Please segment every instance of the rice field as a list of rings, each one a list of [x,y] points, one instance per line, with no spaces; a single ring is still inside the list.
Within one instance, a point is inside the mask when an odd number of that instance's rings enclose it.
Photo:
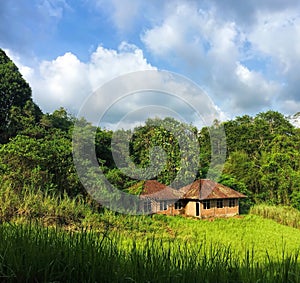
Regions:
[[[106,228],[98,229],[81,228],[81,230],[67,231],[61,227],[45,227],[37,223],[4,223],[0,225],[0,282],[7,282],[250,282],[300,282],[300,230],[281,225],[273,221],[256,216],[249,216],[232,219],[217,219],[213,221],[205,221],[176,217],[154,216],[135,216],[115,215],[111,213],[104,213],[101,218],[107,222]]]
[[[281,224],[289,226],[300,229],[300,211],[295,208],[284,206],[277,206],[273,205],[259,204],[251,208],[250,213],[255,215],[259,215],[263,217],[268,219],[272,219]]]

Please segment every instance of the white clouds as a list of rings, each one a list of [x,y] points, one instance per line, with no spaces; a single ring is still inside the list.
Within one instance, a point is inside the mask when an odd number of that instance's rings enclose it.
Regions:
[[[172,73],[162,72],[150,72],[145,70],[155,70],[156,68],[147,63],[142,51],[133,45],[123,42],[117,50],[112,50],[99,46],[91,56],[89,62],[83,63],[73,54],[69,52],[51,61],[42,61],[36,70],[23,66],[18,59],[17,64],[21,70],[31,70],[24,75],[32,87],[34,99],[44,111],[50,112],[62,106],[76,114],[83,105],[85,110],[81,113],[90,121],[96,122],[99,117],[99,113],[104,113],[104,125],[110,126],[120,120],[121,126],[135,125],[143,122],[145,117],[166,116],[172,114],[182,117],[183,121],[194,122],[203,125],[212,123],[214,119],[220,118],[220,112],[207,95],[203,92],[193,83],[185,78]],[[142,69],[144,72],[131,73]],[[84,101],[89,97],[89,103]],[[123,73],[127,75],[120,77]]]
[[[223,1],[215,0],[210,0],[211,3],[214,3],[214,6],[218,13],[219,18],[221,18],[225,21],[232,20],[236,22],[239,25],[246,29],[256,22],[256,18],[258,13],[270,13],[283,12],[289,9],[298,10],[300,5],[299,0],[266,0],[262,1],[258,0],[240,1],[232,0]]]
[[[199,83],[205,86],[218,102],[219,105],[226,110],[231,117],[246,111],[256,111],[264,107],[271,107],[274,94],[278,93],[279,87],[276,83],[266,78],[262,74],[248,68],[240,61],[244,57],[243,50],[246,38],[245,34],[233,21],[222,21],[214,9],[205,10],[181,2],[174,11],[170,16],[166,17],[162,23],[148,30],[143,34],[142,39],[149,50],[156,56],[165,61],[170,62],[185,71],[197,78]],[[198,72],[198,76],[194,75]]]
[[[193,65],[195,61],[197,61],[201,59],[205,53],[205,43],[207,42],[206,35],[203,31],[205,27],[204,23],[207,21],[206,14],[198,14],[194,7],[191,7],[187,4],[182,4],[170,8],[169,15],[164,19],[163,23],[145,31],[141,38],[149,50],[157,56],[168,61],[176,62],[176,57],[181,59],[181,63],[185,63]]]
[[[204,87],[210,93],[221,108],[230,109],[230,116],[240,115],[246,113],[253,114],[269,108],[292,113],[300,101],[299,82],[298,76],[300,69],[300,24],[299,1],[293,0],[282,1],[278,0],[237,2],[233,0],[225,1],[190,1],[178,0],[169,4],[165,2],[159,3],[148,19],[147,28],[141,27],[141,40],[154,58],[167,66],[191,77]],[[114,9],[112,17],[119,30],[126,30],[126,26],[139,25],[137,11],[146,10],[145,5],[138,1],[134,1],[125,9],[121,8],[125,5],[116,0],[112,2]]]
[[[46,0],[41,0],[37,2],[37,6],[40,11],[43,15],[47,15],[47,16],[56,18],[61,19],[63,15],[64,9],[69,9],[70,7],[66,2],[65,0],[50,0],[52,1]]]
[[[294,65],[295,59],[300,60],[300,15],[298,11],[286,11],[284,12],[279,12],[270,14],[268,13],[259,13],[257,23],[249,34],[248,37],[255,49],[267,55],[272,57],[275,62],[281,64],[281,72],[288,72],[290,68]]]
[[[280,111],[283,111],[288,114],[292,114],[299,111],[300,95],[299,89],[300,85],[299,79],[300,65],[300,14],[298,9],[287,9],[285,10],[272,13],[268,12],[257,14],[257,21],[248,35],[248,37],[252,44],[255,51],[262,54],[270,59],[272,70],[268,71],[282,86],[282,90],[276,101],[277,107]]]
[[[33,90],[33,95],[34,99],[44,111],[51,112],[61,106],[65,107],[75,113],[89,94],[104,83],[119,75],[129,72],[140,70],[155,69],[145,59],[142,51],[133,45],[122,43],[118,51],[106,49],[100,45],[92,55],[89,62],[85,63],[81,62],[75,55],[69,52],[51,61],[43,61],[34,69],[23,66],[20,62],[16,62],[19,67],[21,72],[25,70],[24,76],[29,82]]]
[[[271,81],[267,82],[261,74],[254,71],[251,71],[246,67],[238,63],[236,69],[235,75],[237,76],[239,82],[245,86],[254,89],[256,89],[256,92],[259,93],[264,94],[264,97],[266,100],[276,93],[276,90],[278,93],[278,88],[279,86]]]
[[[92,89],[94,89],[98,87],[105,82],[119,75],[129,72],[137,71],[139,70],[156,69],[150,65],[144,57],[142,50],[138,48],[134,45],[129,44],[125,42],[122,42],[119,47],[118,51],[110,49],[106,49],[100,45],[96,51],[92,54],[91,59],[88,65],[88,77],[89,77]]]
[[[237,89],[236,94],[240,93],[240,97],[233,100],[234,104],[231,106],[241,107],[241,110],[254,108],[256,110],[257,104],[261,107],[270,107],[272,104],[272,100],[279,94],[280,90],[280,86],[278,83],[271,81],[267,81],[261,74],[254,71],[251,71],[246,67],[238,63],[236,69],[235,75],[236,75],[239,86]]]
[[[138,0],[132,0],[128,1],[124,0],[112,0],[112,2],[114,6],[113,19],[118,29],[122,31],[127,29],[131,27],[139,11],[140,3]]]
[[[51,61],[45,61],[40,64],[39,69],[39,73],[36,77],[32,78],[32,84],[34,96],[38,103],[40,103],[41,107],[48,110],[62,106],[72,109],[76,109],[84,97],[84,93],[90,88],[87,77],[85,64],[80,62],[76,56],[71,53],[67,53]]]
[[[300,101],[290,100],[288,99],[283,101],[281,106],[281,110],[287,113],[299,113],[300,107]],[[300,121],[298,118],[298,127],[300,127]]]
[[[218,54],[222,55],[226,54],[234,48],[236,48],[237,30],[233,22],[219,22],[213,11],[199,9],[193,5],[192,6],[187,3],[180,3],[176,8],[172,7],[168,15],[159,26],[157,25],[150,29],[146,30],[142,37],[143,41],[150,51],[159,56],[166,56],[170,52],[174,52],[178,55],[184,55],[183,52],[187,54],[190,53],[197,58],[200,56],[205,56],[210,52],[214,52],[214,56]]]
[[[120,33],[125,33],[129,31],[133,28],[136,21],[142,17],[144,11],[141,11],[143,5],[143,1],[139,0],[86,0],[91,2],[96,8],[108,15],[108,17],[110,20]]]
[[[121,121],[139,122],[143,122],[145,117],[164,116],[178,116],[182,117],[184,121],[201,123],[202,126],[211,124],[216,119],[220,119],[220,111],[206,94],[196,85],[191,81],[183,77],[176,74],[163,71],[149,70],[146,71],[130,73],[116,78],[105,84],[90,96],[81,109],[79,116],[83,116],[89,121],[97,122],[103,116],[102,122],[111,123]]]
[[[254,114],[270,107],[291,114],[296,111],[300,101],[300,22],[299,1],[293,0],[282,1],[276,0],[238,2],[234,0],[222,1],[194,1],[176,0],[171,3],[166,1],[116,0],[86,0],[76,4],[66,0],[34,0],[32,6],[35,10],[31,12],[30,5],[25,4],[25,0],[20,0],[20,6],[15,8],[2,2],[0,12],[1,17],[0,33],[3,42],[14,34],[14,46],[24,46],[20,40],[15,40],[18,36],[37,45],[42,44],[33,40],[34,33],[41,34],[57,34],[59,39],[65,38],[62,34],[58,34],[60,26],[66,32],[65,23],[69,29],[72,22],[71,17],[81,13],[75,9],[83,9],[92,3],[92,14],[84,10],[84,15],[92,15],[92,20],[87,19],[88,25],[81,22],[70,31],[74,32],[79,26],[83,31],[93,25],[93,35],[85,38],[94,38],[90,45],[95,45],[95,30],[101,30],[101,42],[106,46],[115,46],[124,39],[117,50],[99,46],[84,63],[78,58],[86,58],[83,49],[67,49],[63,40],[61,44],[70,52],[61,52],[62,56],[40,62],[33,68],[20,64],[21,59],[17,58],[20,69],[33,88],[34,97],[44,110],[51,111],[60,106],[64,106],[71,110],[78,108],[89,93],[100,85],[121,74],[142,69],[153,69],[153,63],[146,60],[150,59],[163,69],[176,71],[193,79],[211,95],[220,108],[230,116],[245,114]],[[1,30],[1,26],[7,26],[8,18],[17,18],[21,20],[13,22],[15,33]],[[74,46],[80,45],[76,40],[76,35],[64,40],[74,40]],[[57,43],[48,48],[59,52]],[[29,23],[26,27],[23,23],[22,12]],[[137,45],[129,45],[126,41],[133,42]],[[191,101],[196,98],[190,97]]]

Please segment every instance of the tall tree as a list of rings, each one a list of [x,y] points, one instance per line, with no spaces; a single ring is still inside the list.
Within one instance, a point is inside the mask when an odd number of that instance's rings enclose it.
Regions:
[[[157,176],[157,180],[166,184],[172,183],[175,187],[185,184],[194,180],[194,175],[199,174],[199,143],[196,128],[190,125],[176,121],[175,119],[169,117],[162,120],[157,118],[155,119],[149,119],[146,121],[145,126],[137,127],[134,132],[131,143],[131,155],[132,159],[137,166],[141,168],[148,168],[147,172],[151,175]]]
[[[11,110],[15,107],[19,107],[22,112],[27,102],[30,101],[32,102],[32,94],[31,89],[29,85],[23,78],[17,67],[7,55],[4,51],[0,49],[0,143],[4,143],[8,141],[9,138],[16,134],[14,131],[8,130],[10,126],[11,118]],[[34,104],[36,118],[38,119],[42,114],[40,109]]]

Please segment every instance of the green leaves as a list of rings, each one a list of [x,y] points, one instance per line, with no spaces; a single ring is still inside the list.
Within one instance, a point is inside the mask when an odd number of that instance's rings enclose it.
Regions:
[[[254,119],[247,116],[239,117],[237,119],[225,123],[229,156],[225,165],[225,173],[241,181],[246,185],[248,189],[254,193],[254,198],[258,201],[265,201],[276,204],[283,204],[290,205],[292,198],[295,203],[296,196],[300,186],[299,180],[300,176],[300,154],[299,150],[300,142],[300,138],[299,131],[295,129],[283,115],[277,112],[271,111],[258,114]]]
[[[26,114],[29,106],[28,102],[32,103],[32,114],[35,120],[39,118],[42,114],[39,108],[32,102],[31,93],[31,89],[29,85],[23,78],[15,64],[8,58],[4,51],[0,49],[0,143],[4,143],[8,141],[8,139],[16,134],[19,129],[16,125],[15,121],[16,115]]]
[[[157,180],[163,183],[168,184],[175,182],[174,185],[176,184],[188,182],[189,179],[195,180],[195,174],[199,169],[199,145],[196,133],[195,128],[189,125],[179,122],[172,118],[167,118],[163,119],[147,119],[145,126],[137,127],[134,132],[130,145],[131,152],[131,157],[137,166],[149,169],[149,176],[158,172],[150,172],[150,168],[156,169],[161,167],[161,169],[157,176]]]
[[[0,147],[0,168],[3,168],[2,175],[0,170],[0,174],[4,180],[8,180],[16,190],[21,190],[25,187],[29,187],[33,189],[45,190],[49,187],[56,187],[58,191],[65,191],[72,195],[82,193],[78,178],[73,164],[72,151],[72,145],[71,140],[67,138],[59,131],[48,136],[41,138],[32,137],[24,135],[19,135],[14,138],[8,143]]]
[[[83,119],[77,120],[68,114],[63,107],[50,114],[43,115],[40,109],[32,100],[30,86],[23,78],[15,65],[0,48],[0,176],[1,182],[9,181],[17,189],[27,186],[38,188],[55,187],[59,191],[66,191],[72,195],[83,192],[75,170],[72,151],[75,147],[81,153],[80,160],[83,170],[89,169],[91,174],[100,167],[106,175],[107,180],[121,189],[125,189],[140,179],[156,179],[161,182],[179,187],[196,178],[217,178],[226,158],[224,170],[221,180],[230,186],[252,194],[255,201],[266,201],[278,204],[291,204],[295,207],[299,207],[300,175],[300,130],[294,128],[281,113],[274,111],[260,113],[254,117],[245,115],[226,122],[215,121],[212,126],[199,129],[171,118],[159,119],[148,119],[144,125],[131,130],[119,130],[114,132],[95,127]],[[74,121],[83,125],[80,134],[81,140],[71,140]],[[90,160],[96,153],[96,158],[92,168]],[[223,128],[225,128],[226,140],[223,136]]]

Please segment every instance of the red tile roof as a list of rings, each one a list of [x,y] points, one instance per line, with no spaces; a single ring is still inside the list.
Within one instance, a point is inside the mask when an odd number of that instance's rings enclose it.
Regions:
[[[190,199],[198,200],[213,199],[217,199],[240,198],[245,198],[246,196],[228,187],[208,179],[200,179],[202,180],[197,180],[190,184],[177,190],[160,183],[155,180],[148,180],[143,182],[142,187],[142,191],[140,195],[141,199],[148,198],[160,200],[167,200]]]
[[[179,191],[158,182],[159,181],[153,180],[148,180],[144,182],[142,192],[140,195],[141,198],[150,198],[160,200],[175,200],[179,199],[182,195],[183,194]]]
[[[180,189],[180,190],[183,194],[182,199],[196,199],[200,200],[211,199],[215,199],[238,198],[245,198],[246,196],[228,187],[208,179],[200,179],[202,180],[197,180],[190,184]]]

